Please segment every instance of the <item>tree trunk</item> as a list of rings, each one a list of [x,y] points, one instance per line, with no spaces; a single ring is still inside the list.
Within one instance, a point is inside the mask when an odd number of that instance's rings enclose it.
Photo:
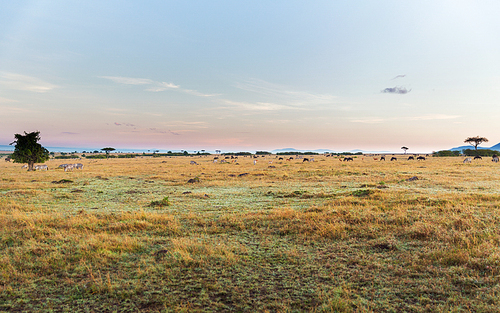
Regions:
[[[33,171],[34,169],[33,170],[34,164],[34,162],[28,162],[28,171]]]

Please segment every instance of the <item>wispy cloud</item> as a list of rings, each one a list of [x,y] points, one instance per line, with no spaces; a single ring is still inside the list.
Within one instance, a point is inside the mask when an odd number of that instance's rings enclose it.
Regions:
[[[399,120],[408,121],[439,120],[443,120],[460,118],[462,116],[458,115],[435,114],[430,114],[428,115],[408,117],[396,117],[388,118],[374,117],[354,118],[349,121],[356,123],[362,123],[373,124],[386,122],[391,121]]]
[[[227,100],[223,100],[224,103],[234,107],[236,107],[247,110],[262,111],[272,111],[284,109],[289,108],[286,106],[273,103],[266,103],[260,102],[254,103],[244,102],[240,102]]]
[[[77,135],[80,133],[70,132],[61,132],[61,134],[72,135]]]
[[[154,83],[154,81],[150,79],[138,78],[123,77],[111,76],[100,76],[100,78],[102,78],[110,80],[116,83],[131,85],[145,85]]]
[[[410,92],[411,90],[412,89],[408,90],[404,87],[397,86],[395,87],[390,88],[386,88],[380,92],[384,93],[403,94],[406,94]]]
[[[170,82],[160,82],[149,79],[141,78],[122,77],[112,76],[100,76],[100,78],[108,79],[116,83],[122,84],[133,85],[152,85],[144,90],[146,91],[153,92],[160,92],[168,90],[173,90],[184,93],[200,97],[211,97],[221,95],[219,94],[206,94],[195,90],[182,88],[180,86]]]
[[[391,79],[392,80],[394,80],[398,78],[403,78],[407,75],[405,74],[401,75],[398,75]]]
[[[4,72],[0,72],[0,86],[9,89],[27,91],[40,93],[44,93],[52,90],[59,87],[55,85],[34,77],[14,73]]]
[[[418,116],[407,118],[410,120],[437,120],[454,119],[462,117],[459,115],[455,115],[437,114],[432,114],[430,115]]]
[[[366,117],[368,118],[363,118],[351,119],[351,122],[356,123],[364,123],[369,124],[382,123],[387,121],[387,119],[380,118],[376,117]]]
[[[28,109],[24,108],[15,107],[9,106],[0,106],[0,112],[7,114],[10,113],[24,114],[29,113],[33,113],[33,110]]]
[[[337,98],[336,96],[325,94],[317,94],[303,91],[293,90],[282,85],[274,84],[261,80],[249,80],[242,83],[237,83],[235,86],[240,89],[248,91],[262,95],[272,99],[274,103],[281,103],[283,107],[296,106],[321,105],[324,104],[334,104]]]

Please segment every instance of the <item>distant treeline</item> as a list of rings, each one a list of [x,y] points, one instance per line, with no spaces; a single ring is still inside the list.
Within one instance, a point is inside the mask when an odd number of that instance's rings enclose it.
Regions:
[[[466,150],[458,151],[444,150],[435,152],[434,151],[433,156],[438,157],[448,157],[465,155],[466,156],[477,156],[475,155],[484,156],[488,156],[499,155],[500,153],[499,151],[487,149],[478,149],[477,151],[473,149],[464,149]]]
[[[277,155],[319,155],[319,153],[315,152],[300,152],[296,151],[298,152],[278,152]]]

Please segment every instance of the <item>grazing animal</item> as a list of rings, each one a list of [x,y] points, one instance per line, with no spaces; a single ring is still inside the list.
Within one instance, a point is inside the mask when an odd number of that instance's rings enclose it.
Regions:
[[[77,169],[83,169],[83,164],[79,163],[75,163],[77,164],[73,164],[73,167]]]
[[[190,161],[190,164],[193,165],[198,165],[197,162],[193,161]]]
[[[468,157],[469,158],[464,159],[463,163],[465,164],[466,163],[471,163],[472,162],[472,158]]]
[[[36,165],[35,167],[35,170],[48,170],[48,166],[44,164],[40,165]]]
[[[420,156],[416,158],[418,159],[416,160],[426,160],[426,158],[422,156]]]
[[[279,160],[283,160],[283,157],[279,157],[278,161]]]
[[[414,160],[414,157],[412,156],[410,156],[409,155],[408,160]]]
[[[307,158],[303,158],[303,162],[309,162],[309,159]]]
[[[385,156],[381,156],[383,157],[380,157],[380,161],[386,161]]]
[[[353,161],[353,158],[351,157],[346,157],[346,159],[345,157],[343,161],[345,162],[352,161]]]
[[[391,157],[390,161],[397,161],[397,158],[395,157]]]
[[[6,162],[10,162],[11,160],[11,158],[10,157],[6,157],[5,160]]]
[[[28,165],[24,165],[20,168],[23,169],[28,168]]]
[[[492,162],[496,162],[495,163],[499,162],[499,157],[497,155],[493,155],[492,158]]]
[[[482,157],[480,156],[476,156],[475,155],[474,160],[478,159],[482,160]]]
[[[62,164],[60,165],[56,168],[64,168],[69,165],[67,164]]]
[[[72,164],[67,164],[65,168],[64,169],[65,172],[69,171],[73,171],[74,165]]]
[[[377,158],[373,158],[375,161],[379,159]]]

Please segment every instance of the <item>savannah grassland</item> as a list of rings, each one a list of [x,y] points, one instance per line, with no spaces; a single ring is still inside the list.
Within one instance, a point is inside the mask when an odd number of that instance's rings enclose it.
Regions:
[[[17,164],[0,161],[0,311],[145,312],[469,312],[500,312],[500,167],[488,158],[468,164],[462,164],[463,158],[429,158],[425,161],[382,162],[360,156],[352,162],[340,162],[337,158],[315,157],[316,162],[279,161],[273,157],[260,158],[256,166],[250,158],[239,157],[238,164],[214,164],[211,157],[190,157],[82,160],[85,169],[66,172],[54,167],[66,161],[48,161],[49,171],[26,172]],[[200,165],[189,165],[193,159]],[[415,175],[419,180],[407,181]]]

